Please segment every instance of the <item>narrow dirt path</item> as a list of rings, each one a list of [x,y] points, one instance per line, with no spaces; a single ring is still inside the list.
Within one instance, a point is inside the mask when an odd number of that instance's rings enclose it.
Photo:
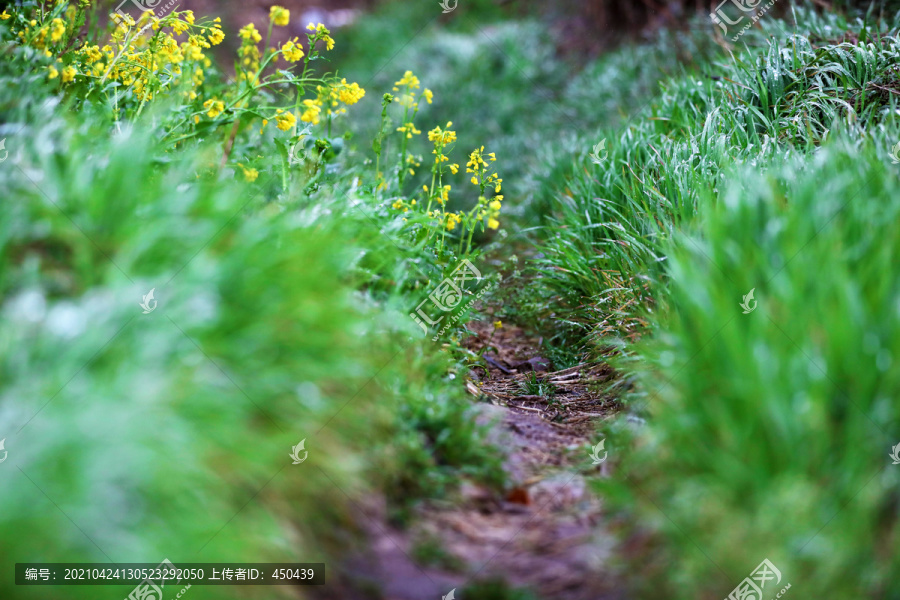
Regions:
[[[504,466],[509,482],[504,495],[466,481],[455,498],[424,503],[417,511],[410,527],[401,531],[387,526],[382,503],[374,502],[364,508],[368,544],[339,567],[341,584],[315,596],[323,598],[384,598],[394,600],[439,599],[457,587],[456,597],[473,581],[505,581],[508,587],[532,589],[539,597],[566,600],[619,600],[613,556],[614,540],[602,516],[603,504],[590,490],[585,476],[606,476],[607,463],[594,465],[587,449],[602,439],[596,433],[597,421],[613,417],[619,408],[615,399],[598,392],[616,375],[607,365],[581,365],[557,371],[541,354],[540,340],[529,339],[519,327],[494,328],[490,323],[472,322],[466,346],[475,353],[483,350],[487,366],[473,368],[466,383],[468,391],[477,398],[478,421],[490,425],[490,441],[504,453]],[[429,559],[422,564],[422,548],[430,548]]]

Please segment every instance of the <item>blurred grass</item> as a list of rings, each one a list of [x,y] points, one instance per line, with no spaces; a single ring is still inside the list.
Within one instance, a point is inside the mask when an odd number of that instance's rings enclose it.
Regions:
[[[359,502],[387,493],[389,511],[402,516],[424,498],[439,497],[464,476],[498,486],[502,481],[495,453],[483,443],[463,391],[443,377],[456,364],[420,335],[407,313],[425,292],[419,286],[421,272],[442,272],[421,249],[388,242],[391,231],[354,204],[351,181],[332,170],[311,190],[300,180],[280,196],[266,176],[253,185],[216,172],[221,150],[217,140],[197,142],[171,154],[159,147],[152,111],[145,122],[115,131],[102,107],[82,106],[75,115],[65,100],[53,98],[23,61],[2,66],[0,100],[9,157],[0,171],[6,201],[0,227],[0,382],[0,431],[10,455],[0,472],[0,537],[2,562],[253,561],[335,561],[361,536]],[[288,588],[217,588],[210,597],[273,598],[296,594]],[[290,448],[304,439],[310,458],[300,465],[291,465]],[[137,305],[152,287],[159,306],[148,315]],[[97,597],[92,587],[70,587],[66,598]],[[1,578],[0,597],[19,597],[11,578]],[[58,598],[56,588],[30,588],[30,598]],[[129,590],[116,587],[102,592],[124,597]]]

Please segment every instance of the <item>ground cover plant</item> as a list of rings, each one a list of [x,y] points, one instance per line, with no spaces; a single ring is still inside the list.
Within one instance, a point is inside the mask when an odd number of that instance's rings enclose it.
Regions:
[[[98,23],[98,10],[84,2],[9,7],[3,13],[3,132],[9,157],[0,176],[7,202],[2,222],[3,368],[3,429],[15,471],[4,471],[2,537],[22,542],[2,547],[3,561],[44,560],[260,560],[277,555],[312,561],[342,547],[356,530],[354,499],[387,488],[391,513],[400,515],[421,498],[441,495],[463,475],[498,486],[502,478],[457,387],[438,383],[455,362],[442,353],[422,351],[417,326],[406,314],[462,257],[476,258],[471,241],[474,230],[496,228],[502,197],[492,154],[480,147],[469,154],[468,168],[450,161],[454,134],[450,127],[431,129],[431,192],[401,187],[412,166],[397,149],[408,147],[420,98],[432,98],[408,72],[386,96],[379,170],[349,161],[340,119],[366,92],[358,84],[314,72],[312,67],[336,42],[323,25],[312,25],[307,36],[270,49],[252,24],[237,32],[242,41],[234,75],[227,75],[204,53],[227,34],[215,19],[182,11],[157,18],[148,13],[84,33],[83,23]],[[445,209],[450,190],[440,177],[451,169],[469,173],[473,206],[458,213]],[[302,438],[314,469],[297,480],[274,468]],[[275,7],[267,32],[290,22],[289,10]],[[407,131],[387,126],[396,104]],[[249,592],[253,598],[286,593],[273,588]],[[95,596],[91,588],[73,588],[70,597]],[[244,591],[219,589],[220,597],[247,597]],[[20,592],[4,577],[4,596]],[[42,588],[32,597],[53,597],[52,588]]]
[[[186,593],[217,598],[608,598],[834,597],[897,598],[900,416],[897,400],[900,128],[900,17],[887,6],[789,6],[765,15],[733,44],[705,14],[589,59],[562,51],[590,44],[560,38],[559,26],[490,2],[430,7],[388,1],[343,30],[300,20],[298,8],[267,5],[260,19],[232,31],[214,15],[182,10],[116,16],[91,1],[10,3],[0,14],[0,314],[0,538],[0,560],[76,562],[323,561],[329,566],[328,588],[194,586]],[[133,587],[21,587],[2,575],[0,597],[128,597]],[[778,587],[754,596],[744,579],[765,559],[778,568]],[[236,52],[223,63],[215,57],[230,41]]]
[[[884,551],[897,539],[897,476],[889,457],[900,420],[892,368],[898,282],[889,264],[897,254],[893,223],[897,195],[896,146],[898,139],[897,21],[851,21],[805,13],[797,21],[807,32],[786,31],[715,62],[704,72],[667,82],[658,101],[609,140],[607,160],[584,159],[554,178],[558,210],[550,222],[544,256],[535,263],[556,316],[567,320],[582,351],[601,355],[617,348],[619,368],[639,376],[628,397],[634,412],[647,419],[646,429],[635,437],[621,430],[623,480],[612,489],[627,511],[639,510],[664,540],[637,593],[683,598],[714,597],[767,556],[808,593],[890,598],[896,593],[896,554]]]

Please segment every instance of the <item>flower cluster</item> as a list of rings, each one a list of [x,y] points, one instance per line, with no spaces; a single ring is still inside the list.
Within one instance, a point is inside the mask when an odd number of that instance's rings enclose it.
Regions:
[[[204,23],[197,22],[192,11],[175,12],[159,19],[148,9],[136,20],[128,15],[116,16],[114,29],[102,45],[85,40],[72,51],[66,51],[78,37],[79,29],[75,24],[84,22],[86,1],[74,6],[63,0],[51,4],[46,10],[31,10],[24,7],[15,13],[3,12],[3,20],[12,20],[12,30],[22,44],[41,50],[45,57],[56,59],[46,66],[48,80],[58,80],[62,85],[85,83],[87,96],[91,91],[107,89],[107,82],[118,82],[120,95],[125,103],[130,97],[140,104],[182,87],[199,88],[203,82],[202,71],[211,65],[203,51],[223,42],[225,36],[218,19]],[[187,78],[182,77],[185,71],[191,75]],[[192,88],[193,98],[198,94]]]
[[[422,185],[423,201],[396,199],[391,202],[391,209],[404,214],[403,220],[413,227],[424,227],[426,240],[436,235],[438,248],[443,248],[446,236],[458,236],[459,252],[469,253],[475,230],[498,229],[503,197],[499,195],[502,180],[492,167],[497,158],[494,152],[486,153],[483,146],[472,151],[469,155],[466,171],[472,175],[472,180],[479,188],[478,200],[470,211],[448,211],[452,186],[443,179],[459,172],[459,164],[451,163],[450,154],[457,140],[452,121],[443,126],[437,126],[428,131],[427,136],[433,147],[432,185]],[[400,159],[398,183],[402,191],[404,175],[414,176],[419,163],[414,155],[406,153],[408,140],[421,133],[415,124],[418,106],[415,98],[421,83],[411,71],[406,71],[401,79],[396,82],[392,90],[398,94],[403,111],[402,123],[396,129],[400,134]],[[395,97],[385,93],[382,116],[383,122],[387,122],[387,109]],[[381,138],[377,138],[374,145],[379,161],[383,142]],[[426,89],[422,95],[429,104],[433,101],[434,94]],[[417,219],[408,214],[417,206],[422,208]],[[382,179],[375,190],[385,189],[386,184]],[[489,190],[493,192],[493,197],[488,197]]]

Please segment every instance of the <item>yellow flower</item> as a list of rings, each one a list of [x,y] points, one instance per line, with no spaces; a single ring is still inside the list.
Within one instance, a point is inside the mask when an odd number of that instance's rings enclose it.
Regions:
[[[51,21],[51,32],[50,37],[53,42],[59,41],[66,32],[66,28],[65,24],[62,19],[56,18]]]
[[[245,165],[238,164],[242,170],[246,181],[253,182],[257,179],[259,174],[257,169],[243,166]]]
[[[410,90],[414,89],[418,89],[420,87],[420,83],[417,77],[409,70],[407,70],[402,78],[394,84],[395,88],[401,86],[407,86]]]
[[[500,210],[502,206],[500,201],[495,198],[489,203],[489,207],[493,210],[498,211]],[[502,198],[502,196],[499,197]]]
[[[450,169],[452,174],[457,174],[459,167],[459,165],[455,163],[450,165],[449,166]]]
[[[285,59],[290,62],[296,62],[302,59],[304,55],[302,48],[296,37],[294,39],[287,42],[282,46],[282,53]]]
[[[498,320],[493,323],[494,328],[497,329],[502,328],[502,321]]]
[[[439,126],[428,132],[428,137],[429,141],[434,142],[436,146],[439,145],[444,146],[456,141],[457,137],[454,131],[449,130],[449,127],[452,126],[452,122],[448,122],[444,129]]]
[[[430,89],[426,88],[423,93],[423,96],[428,104],[432,104],[433,94],[433,93]]]
[[[488,220],[488,227],[493,230],[496,230],[499,226],[499,221],[496,219],[492,217],[491,216]]]
[[[396,210],[398,210],[403,207],[403,201],[402,199],[398,199],[392,204],[392,208]]]
[[[261,40],[261,34],[256,30],[255,26],[251,23],[241,28],[239,31],[240,36],[245,40],[251,41],[258,44]]]
[[[214,26],[208,35],[209,40],[212,45],[218,45],[224,40],[225,36],[224,32],[216,26]]]
[[[271,6],[270,13],[270,20],[277,26],[285,26],[289,24],[290,11],[280,6]]]
[[[63,83],[73,82],[76,74],[77,74],[77,70],[71,65],[64,68],[62,72],[63,76],[62,79]]]
[[[203,107],[208,110],[207,115],[211,118],[215,118],[224,111],[224,102],[213,99],[210,99],[204,102]]]
[[[414,134],[416,135],[421,134],[421,131],[416,128],[413,122],[409,122],[397,128],[397,131],[404,132],[406,133],[406,137],[411,139]]]
[[[326,44],[326,49],[330,51],[334,48],[334,41],[330,36],[330,31],[321,23],[314,25],[310,22],[307,26],[307,30],[314,32],[309,37],[312,44],[316,40],[323,40]]]
[[[58,77],[59,73],[56,68],[52,65],[51,64],[48,68],[48,80],[50,80],[54,79]]]
[[[347,84],[346,79],[342,79],[338,87],[338,97],[340,101],[348,105],[353,105],[365,96],[365,90],[356,83]]]
[[[318,124],[320,116],[321,108],[320,103],[316,100],[307,99],[302,102],[304,107],[304,111],[301,116],[301,121],[308,122],[314,125]]]
[[[453,230],[456,226],[461,220],[460,216],[454,213],[446,213],[446,228],[449,230]]]
[[[7,10],[4,10],[0,15],[0,19],[5,20],[7,20],[11,18],[11,14],[9,14]]]
[[[296,118],[292,111],[286,113],[280,109],[277,112],[276,119],[278,130],[286,131],[292,128],[296,123]]]

